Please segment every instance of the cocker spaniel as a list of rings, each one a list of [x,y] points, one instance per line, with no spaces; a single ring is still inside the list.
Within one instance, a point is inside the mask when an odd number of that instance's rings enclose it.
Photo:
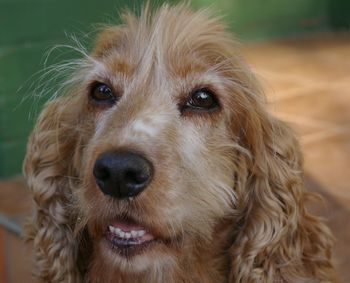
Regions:
[[[145,7],[138,17],[130,12],[123,13],[123,24],[106,28],[98,34],[93,50],[82,58],[65,94],[51,100],[42,112],[30,138],[24,169],[34,199],[35,209],[28,231],[28,238],[33,242],[38,282],[166,283],[281,282],[335,282],[335,277],[331,259],[332,235],[323,222],[306,211],[305,203],[309,196],[303,185],[302,160],[299,146],[290,128],[267,112],[262,91],[240,54],[236,42],[217,18],[211,16],[207,10],[193,12],[185,5],[164,5],[153,12]]]

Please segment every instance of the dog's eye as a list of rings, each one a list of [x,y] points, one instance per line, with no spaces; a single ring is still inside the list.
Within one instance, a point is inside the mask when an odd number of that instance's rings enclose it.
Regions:
[[[90,96],[92,100],[98,103],[105,104],[113,104],[117,101],[117,97],[116,96],[113,92],[111,88],[107,85],[103,83],[97,83],[92,87],[91,91]]]
[[[220,106],[216,97],[209,89],[205,88],[201,88],[194,91],[191,95],[187,100],[185,107],[188,108],[196,110],[205,111],[212,111],[218,108]]]

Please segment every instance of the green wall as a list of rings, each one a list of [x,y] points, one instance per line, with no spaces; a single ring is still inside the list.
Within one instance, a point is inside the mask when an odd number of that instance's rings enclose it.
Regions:
[[[32,84],[39,76],[38,71],[43,69],[45,56],[49,49],[55,45],[67,43],[67,34],[77,34],[79,38],[92,29],[92,23],[111,23],[117,12],[118,7],[137,6],[136,2],[124,1],[102,1],[36,0],[0,0],[0,178],[19,174],[25,151],[25,146],[31,129],[42,102],[33,98],[35,88]],[[67,54],[55,60],[64,59],[72,54]]]
[[[33,100],[34,87],[30,87],[37,76],[32,75],[43,69],[44,55],[53,45],[67,42],[67,34],[76,34],[80,38],[85,38],[84,34],[93,29],[92,24],[117,22],[116,17],[118,8],[127,6],[137,8],[143,1],[97,0],[0,0],[0,177],[8,177],[20,173],[24,154],[26,141],[42,102]],[[215,0],[192,0],[193,7],[212,6],[224,18],[234,32],[244,39],[249,40],[258,40],[275,37],[284,37],[304,33],[327,30],[331,28],[348,29],[349,21],[350,1],[344,0]],[[62,60],[73,54],[58,56],[56,52],[51,58],[50,62]]]

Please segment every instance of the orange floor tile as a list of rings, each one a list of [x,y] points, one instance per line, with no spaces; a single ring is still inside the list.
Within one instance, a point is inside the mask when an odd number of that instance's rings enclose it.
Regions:
[[[2,228],[0,228],[0,283],[7,283],[6,280],[6,262],[5,255],[6,257],[5,246],[5,237],[6,231]]]

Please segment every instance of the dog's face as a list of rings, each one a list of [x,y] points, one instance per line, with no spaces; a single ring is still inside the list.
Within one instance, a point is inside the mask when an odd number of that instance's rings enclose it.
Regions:
[[[183,254],[194,253],[196,249],[219,244],[217,240],[226,241],[228,236],[223,231],[225,221],[230,221],[234,214],[236,197],[235,178],[241,150],[238,141],[244,99],[238,97],[244,95],[239,82],[244,74],[244,67],[232,51],[232,42],[215,22],[202,21],[200,14],[194,23],[189,15],[162,12],[154,23],[130,23],[125,27],[110,28],[99,35],[91,60],[91,66],[84,71],[84,77],[78,94],[70,99],[79,110],[81,134],[76,151],[79,175],[84,184],[79,198],[94,247],[93,256],[106,266],[116,266],[124,272],[142,271],[160,265],[175,264]]]
[[[71,150],[74,170],[82,182],[81,189],[74,191],[83,223],[87,226],[93,246],[93,262],[99,262],[99,268],[114,268],[126,272],[144,271],[150,268],[165,268],[170,265],[175,266],[187,255],[203,255],[207,251],[207,257],[214,257],[228,244],[237,209],[238,187],[244,187],[242,181],[237,180],[237,174],[249,153],[242,145],[241,127],[249,135],[250,115],[254,114],[255,93],[251,91],[255,86],[235,48],[235,43],[216,20],[210,21],[205,14],[197,13],[195,17],[186,10],[180,9],[176,12],[163,9],[153,22],[128,16],[125,26],[108,28],[99,34],[93,53],[87,57],[87,63],[79,74],[80,81],[73,93],[62,98],[63,114],[59,115],[60,123],[67,123],[71,133],[74,128],[75,149]],[[243,179],[245,173],[239,172]]]
[[[153,16],[145,9],[139,18],[129,14],[125,16],[123,25],[105,29],[99,35],[92,53],[76,63],[68,62],[68,68],[77,65],[80,70],[66,84],[72,83],[69,93],[50,102],[43,111],[30,138],[24,169],[35,200],[35,213],[27,234],[34,244],[34,250],[41,282],[270,282],[332,281],[331,244],[329,231],[318,219],[308,214],[303,206],[307,197],[303,188],[300,150],[291,130],[282,122],[268,114],[260,90],[246,65],[239,55],[235,42],[218,21],[208,16],[204,10],[192,14],[185,6],[170,7],[164,4]]]

